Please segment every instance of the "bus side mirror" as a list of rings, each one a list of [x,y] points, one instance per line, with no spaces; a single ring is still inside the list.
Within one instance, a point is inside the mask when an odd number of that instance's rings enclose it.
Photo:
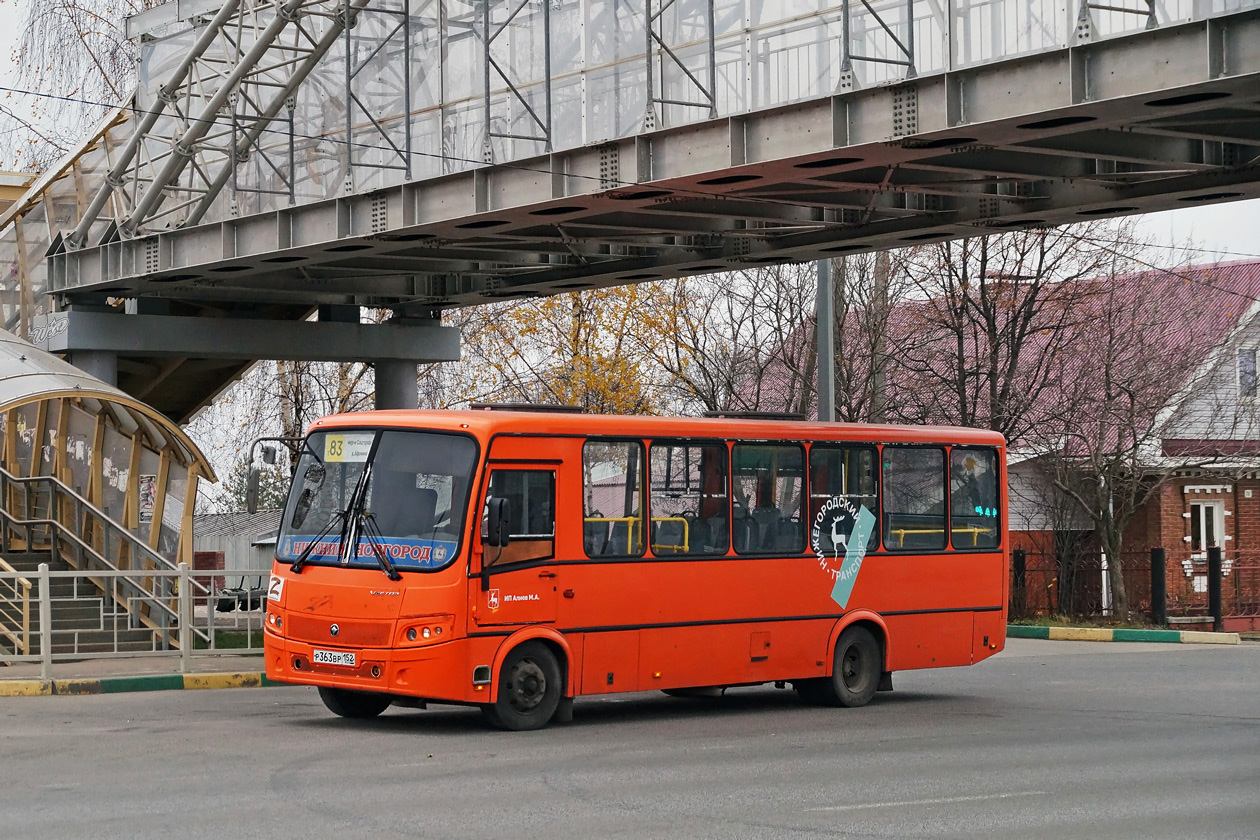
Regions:
[[[257,513],[259,500],[261,469],[256,465],[251,465],[247,476],[246,493],[246,508],[248,513],[252,514]]]
[[[486,545],[499,547],[506,546],[509,542],[510,504],[508,498],[492,497],[487,502],[487,521],[483,540]]]
[[[263,462],[268,465],[274,465],[276,462],[277,449],[274,445],[266,444],[262,448]]]

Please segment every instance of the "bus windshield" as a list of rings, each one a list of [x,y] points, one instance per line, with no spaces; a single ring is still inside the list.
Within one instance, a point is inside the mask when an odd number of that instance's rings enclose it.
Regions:
[[[317,431],[308,437],[297,465],[277,540],[277,560],[315,565],[340,565],[361,568],[391,565],[401,571],[414,570],[432,571],[447,566],[458,555],[477,452],[473,439],[455,434],[384,430]],[[355,550],[343,553],[341,544],[347,533],[357,534]]]

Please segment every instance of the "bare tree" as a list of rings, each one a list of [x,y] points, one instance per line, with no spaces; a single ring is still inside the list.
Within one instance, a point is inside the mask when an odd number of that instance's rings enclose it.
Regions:
[[[893,362],[898,370],[891,378],[893,415],[906,422],[945,422],[1000,431],[1016,447],[1043,421],[1040,406],[1060,386],[1053,375],[1081,314],[1080,297],[1095,294],[1093,287],[1075,280],[1109,272],[1118,255],[1135,256],[1145,245],[1135,236],[1131,220],[1093,222],[1071,227],[1030,230],[942,243],[907,253],[906,268],[921,302],[904,306],[898,333],[908,338]]]
[[[888,418],[888,376],[898,354],[906,352],[917,337],[910,334],[893,334],[893,315],[905,302],[914,288],[906,271],[906,259],[910,250],[857,255],[833,261],[835,330],[834,346],[835,419],[846,422],[885,422]]]
[[[1121,562],[1125,528],[1168,477],[1160,459],[1165,425],[1177,411],[1177,397],[1201,371],[1205,353],[1200,342],[1171,339],[1207,314],[1211,300],[1202,287],[1153,272],[1145,274],[1121,273],[1132,265],[1117,259],[1112,271],[1084,284],[1090,288],[1088,317],[1079,317],[1070,337],[1074,352],[1055,368],[1054,386],[1060,398],[1058,409],[1042,423],[1043,462],[1056,487],[1075,501],[1090,519],[1105,557],[1115,617],[1128,621],[1130,605]]]
[[[16,86],[25,90],[0,103],[2,152],[12,167],[39,172],[71,148],[113,107],[128,103],[136,90],[137,44],[125,36],[124,18],[139,11],[146,5],[139,0],[27,0],[19,5],[23,12],[18,44],[12,59],[17,70]]]
[[[646,352],[667,376],[666,393],[682,412],[737,410],[786,410],[805,414],[813,409],[816,391],[817,361],[813,322],[816,277],[812,265],[786,264],[657,284],[672,303],[654,319],[654,328],[644,334]]]

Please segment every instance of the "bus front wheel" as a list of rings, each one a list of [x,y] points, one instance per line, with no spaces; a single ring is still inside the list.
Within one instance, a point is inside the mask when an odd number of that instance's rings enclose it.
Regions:
[[[544,643],[532,641],[521,645],[509,653],[500,670],[497,700],[483,709],[490,722],[502,728],[515,731],[535,730],[546,726],[556,713],[562,696],[561,669],[554,654]]]
[[[376,717],[391,705],[391,699],[386,695],[320,686],[317,691],[325,706],[335,714],[342,717],[363,719]]]

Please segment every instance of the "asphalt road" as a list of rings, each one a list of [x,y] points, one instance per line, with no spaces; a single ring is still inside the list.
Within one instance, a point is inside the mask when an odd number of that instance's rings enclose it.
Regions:
[[[897,674],[895,691],[858,710],[804,708],[790,691],[743,688],[718,701],[681,700],[654,694],[577,701],[574,724],[528,734],[488,730],[477,711],[447,707],[391,710],[375,721],[351,722],[332,717],[308,687],[0,699],[0,837],[27,840],[78,838],[428,838],[588,840],[592,838],[1091,838],[1241,838],[1260,839],[1260,646],[1104,644],[1010,640],[1003,655],[973,668]]]

